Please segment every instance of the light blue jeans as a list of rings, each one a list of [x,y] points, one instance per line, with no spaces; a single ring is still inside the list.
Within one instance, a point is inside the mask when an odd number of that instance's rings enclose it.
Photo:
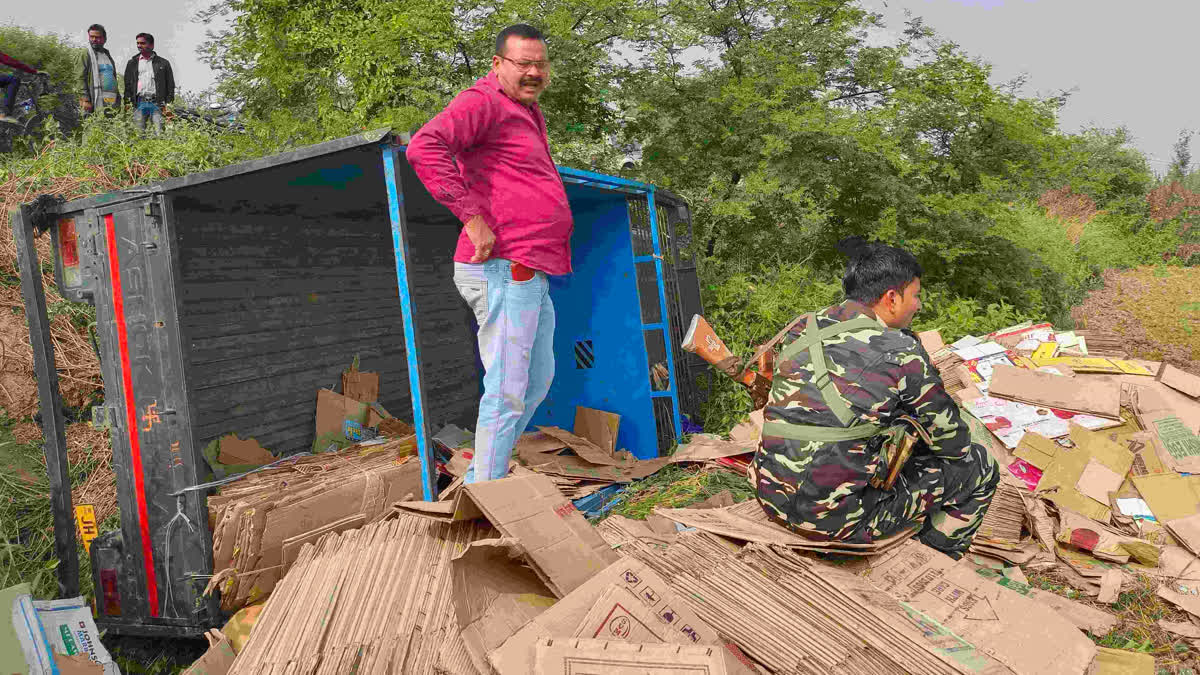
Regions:
[[[156,135],[163,131],[164,120],[161,108],[152,101],[140,101],[135,104],[133,112],[133,118],[135,126],[141,131],[145,131],[147,127],[147,120],[152,121]]]
[[[538,406],[548,394],[554,374],[553,336],[555,325],[555,314],[545,273],[537,270],[529,281],[513,281],[511,273],[511,262],[504,259],[490,259],[481,264],[455,263],[454,283],[479,323],[478,344],[485,371],[483,396],[480,402],[475,438],[474,457],[465,477],[467,483],[505,478],[515,441],[528,426]]]

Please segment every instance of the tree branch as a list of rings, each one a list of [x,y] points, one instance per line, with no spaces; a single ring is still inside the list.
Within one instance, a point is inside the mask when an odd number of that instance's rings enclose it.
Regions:
[[[852,92],[852,93],[842,95],[829,100],[828,103],[833,103],[847,99],[890,91],[896,88],[893,84],[879,89]]]

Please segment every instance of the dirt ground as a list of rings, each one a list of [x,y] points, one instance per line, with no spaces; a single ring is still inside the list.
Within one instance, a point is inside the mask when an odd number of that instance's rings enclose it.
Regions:
[[[1149,266],[1130,270],[1109,270],[1104,273],[1104,287],[1091,292],[1081,306],[1075,308],[1072,314],[1079,328],[1113,331],[1126,339],[1132,356],[1154,360],[1164,360],[1192,373],[1200,374],[1200,267]]]

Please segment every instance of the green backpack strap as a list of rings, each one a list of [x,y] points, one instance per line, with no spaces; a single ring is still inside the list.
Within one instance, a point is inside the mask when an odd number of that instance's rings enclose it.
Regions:
[[[852,411],[838,392],[829,372],[823,349],[823,342],[839,334],[866,329],[881,327],[877,321],[866,316],[861,316],[845,321],[835,323],[822,329],[818,328],[816,312],[807,314],[808,323],[804,334],[782,350],[781,360],[787,360],[795,356],[799,351],[808,349],[814,373],[812,382],[820,391],[827,406],[843,426],[848,425],[854,418]],[[795,440],[821,440],[808,438]]]
[[[823,427],[811,425],[802,425],[779,421],[773,421],[764,423],[762,435],[804,441],[814,441],[829,443],[870,438],[883,432],[885,428],[872,424],[867,424],[850,427]]]

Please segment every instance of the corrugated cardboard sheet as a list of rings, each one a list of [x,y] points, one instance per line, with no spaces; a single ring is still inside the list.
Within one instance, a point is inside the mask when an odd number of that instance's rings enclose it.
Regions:
[[[867,675],[910,673],[1014,673],[961,638],[851,572],[761,544],[750,544],[739,551],[720,538],[704,532],[682,532],[674,544],[666,547],[634,538],[620,528],[620,521],[604,521],[598,529],[625,553],[655,572],[703,620],[771,672],[852,673]]]
[[[282,576],[285,564],[284,544],[298,545],[327,532],[348,529],[384,517],[391,504],[421,490],[419,462],[408,454],[412,446],[411,439],[397,439],[388,443],[301,458],[289,464],[247,476],[225,486],[208,501],[210,523],[213,527],[214,573],[220,584],[222,609],[231,612],[266,596]]]
[[[366,673],[389,672],[422,675],[444,672],[471,672],[463,669],[461,642],[451,600],[450,559],[474,541],[496,535],[484,522],[442,523],[414,516],[398,515],[392,519],[322,538],[317,546],[305,545],[291,570],[270,596],[245,648],[239,653],[230,673],[236,675],[267,672]]]
[[[802,536],[772,521],[755,500],[748,500],[729,507],[700,509],[696,508],[674,509],[655,508],[655,513],[681,524],[741,541],[778,545],[800,550],[836,552],[848,555],[874,555],[901,544],[915,533],[915,527],[869,544],[859,544],[840,541],[824,541],[818,538],[824,535],[815,532],[813,538]]]

